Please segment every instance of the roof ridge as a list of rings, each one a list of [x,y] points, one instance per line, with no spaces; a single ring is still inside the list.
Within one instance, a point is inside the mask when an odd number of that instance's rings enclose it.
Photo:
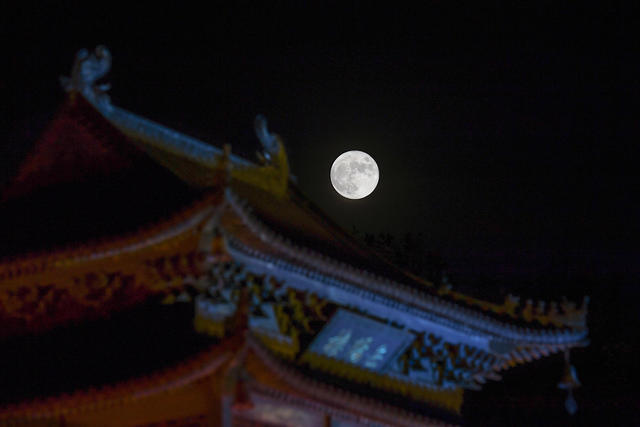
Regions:
[[[215,157],[223,155],[222,149],[177,131],[146,118],[110,104],[111,103],[97,103],[88,98],[88,101],[110,122],[126,135],[135,139],[142,139],[148,144],[174,154],[178,154],[198,163],[209,166],[215,166],[216,162]],[[230,159],[237,166],[255,166],[253,163],[241,157],[231,154]]]

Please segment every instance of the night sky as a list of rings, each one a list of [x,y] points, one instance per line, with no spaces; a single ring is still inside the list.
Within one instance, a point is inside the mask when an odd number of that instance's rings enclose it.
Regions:
[[[104,43],[113,53],[111,97],[115,104],[219,146],[230,142],[234,152],[253,159],[259,146],[251,126],[257,113],[266,114],[272,130],[284,137],[294,175],[307,195],[347,229],[355,226],[363,232],[422,233],[428,247],[446,257],[453,270],[470,273],[529,275],[538,271],[552,272],[625,270],[640,254],[634,244],[640,210],[631,189],[634,176],[630,140],[630,113],[622,107],[621,95],[637,90],[637,77],[624,74],[631,54],[623,48],[624,10],[609,9],[593,15],[569,8],[534,7],[511,10],[499,7],[480,10],[431,8],[422,11],[398,8],[372,10],[364,5],[335,9],[327,7],[296,9],[280,7],[227,8],[200,14],[168,8],[91,11],[60,7],[47,11],[24,8],[8,26],[15,51],[6,58],[11,76],[2,85],[9,91],[8,158],[4,180],[37,129],[63,100],[57,76],[69,73],[75,51]],[[371,198],[351,202],[338,196],[331,188],[327,173],[334,158],[350,148],[370,152],[381,168],[381,182]]]
[[[114,104],[219,146],[230,142],[234,153],[253,159],[260,146],[253,132],[253,119],[258,112],[267,116],[271,130],[281,135],[288,151],[291,169],[304,193],[342,226],[364,232],[421,233],[428,248],[444,257],[453,278],[471,283],[479,276],[495,278],[504,287],[535,277],[552,277],[543,294],[564,281],[571,281],[574,294],[607,295],[609,286],[614,286],[615,302],[638,298],[640,205],[637,194],[637,122],[622,97],[638,98],[638,76],[628,67],[634,60],[627,9],[615,6],[587,11],[550,3],[516,8],[492,2],[481,8],[445,7],[436,3],[420,10],[393,2],[383,9],[373,9],[364,2],[354,6],[300,8],[267,2],[240,8],[214,6],[213,10],[131,6],[126,9],[87,10],[70,7],[14,11],[5,27],[11,45],[2,62],[9,73],[1,82],[9,107],[3,118],[2,181],[7,179],[40,130],[64,98],[57,76],[69,74],[75,51],[105,43],[113,54],[110,95]],[[345,200],[333,191],[327,174],[334,158],[350,148],[371,153],[381,169],[380,183],[372,195],[360,201]],[[578,280],[590,281],[585,293],[575,289]],[[636,310],[626,308],[630,320],[638,322]],[[605,306],[600,313],[617,308]]]

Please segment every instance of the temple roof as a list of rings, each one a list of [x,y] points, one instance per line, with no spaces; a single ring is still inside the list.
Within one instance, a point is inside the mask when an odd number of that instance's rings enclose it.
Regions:
[[[336,225],[290,179],[286,151],[280,138],[268,131],[264,117],[256,119],[256,132],[264,148],[257,164],[233,155],[228,145],[221,149],[187,136],[112,105],[97,78],[104,74],[107,51],[103,49],[95,56],[81,55],[71,79],[64,80],[69,95],[4,192],[0,209],[5,219],[0,226],[7,237],[0,260],[0,319],[0,336],[19,341],[19,335],[40,333],[140,309],[150,302],[192,302],[195,329],[224,339],[243,306],[248,304],[254,351],[268,361],[272,357],[293,361],[298,373],[320,372],[328,382],[338,379],[351,388],[366,387],[459,410],[463,388],[476,388],[512,366],[587,344],[586,304],[523,301],[509,294],[502,305],[480,300],[445,286],[437,286],[390,263]],[[327,350],[327,331],[334,331],[333,342],[365,343],[381,350],[369,367],[355,363],[362,355],[351,358]],[[346,326],[340,326],[343,318],[351,319]]]
[[[263,258],[271,256],[315,269],[322,264],[321,273],[339,277],[394,299],[399,298],[430,311],[435,311],[444,322],[464,320],[468,328],[482,326],[487,333],[513,337],[525,335],[533,342],[546,341],[547,329],[564,328],[555,339],[564,343],[564,337],[574,340],[573,328],[583,329],[578,318],[582,312],[547,312],[550,306],[530,307],[509,296],[503,305],[481,301],[446,288],[436,289],[431,283],[398,268],[364,246],[337,226],[305,197],[289,178],[284,149],[278,138],[266,131],[266,122],[259,121],[257,130],[265,148],[266,164],[258,165],[114,106],[92,77],[74,76],[74,85],[66,81],[70,96],[20,167],[17,175],[3,193],[4,201],[1,208],[6,219],[2,224],[8,242],[0,256],[13,256],[36,251],[48,251],[69,245],[93,246],[89,242],[126,234],[133,238],[138,229],[157,223],[183,210],[188,203],[203,198],[203,193],[222,188],[235,221],[226,216],[226,225],[232,242],[257,250]]]

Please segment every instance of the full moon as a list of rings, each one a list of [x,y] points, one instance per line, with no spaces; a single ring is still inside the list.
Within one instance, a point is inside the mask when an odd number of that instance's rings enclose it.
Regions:
[[[343,153],[334,161],[330,171],[330,176],[331,182],[335,190],[341,195],[346,198],[353,199],[361,199],[367,196],[373,192],[377,185],[379,180],[379,170],[377,165],[373,158],[365,152],[354,150]]]

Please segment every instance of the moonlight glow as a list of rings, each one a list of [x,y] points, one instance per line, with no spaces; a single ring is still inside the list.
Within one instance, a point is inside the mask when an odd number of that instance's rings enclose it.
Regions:
[[[371,156],[361,151],[349,151],[340,155],[334,162],[331,168],[330,175],[331,182],[335,190],[344,197],[351,199],[361,199],[371,194],[378,184],[379,178],[379,172],[377,164]]]

